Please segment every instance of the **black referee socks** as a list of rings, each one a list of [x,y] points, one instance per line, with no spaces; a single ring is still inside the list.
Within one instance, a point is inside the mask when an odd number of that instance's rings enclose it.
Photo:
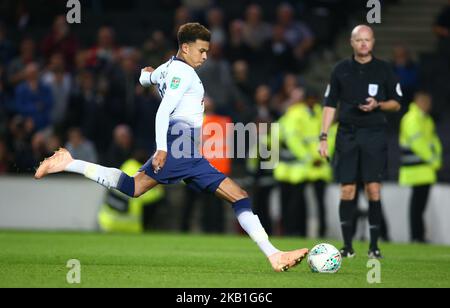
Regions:
[[[339,212],[341,224],[341,228],[344,241],[344,246],[349,249],[352,248],[353,226],[353,221],[356,208],[356,200],[340,200]]]
[[[371,251],[379,249],[377,244],[380,233],[381,217],[382,213],[381,208],[381,201],[379,200],[377,201],[369,201],[369,214],[368,216],[370,232],[370,249]]]

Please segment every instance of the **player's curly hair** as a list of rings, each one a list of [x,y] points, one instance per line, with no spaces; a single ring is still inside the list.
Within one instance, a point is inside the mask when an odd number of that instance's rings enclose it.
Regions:
[[[196,41],[197,39],[209,42],[211,37],[211,34],[209,30],[205,27],[199,23],[187,23],[179,27],[179,29],[177,35],[178,43],[180,47],[183,43],[192,43]]]

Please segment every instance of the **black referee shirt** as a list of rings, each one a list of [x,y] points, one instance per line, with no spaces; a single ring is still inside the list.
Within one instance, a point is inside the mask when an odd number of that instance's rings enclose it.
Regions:
[[[378,101],[395,100],[400,103],[402,95],[400,85],[389,63],[378,59],[372,56],[372,60],[368,63],[362,64],[354,60],[354,57],[343,60],[336,65],[331,74],[331,79],[325,93],[325,106],[337,108],[339,102],[338,115],[338,119],[339,123],[348,124],[365,127],[370,126],[384,126],[387,122],[383,111],[378,108],[370,112],[365,112],[359,109],[358,106],[366,103],[366,98],[373,97]]]

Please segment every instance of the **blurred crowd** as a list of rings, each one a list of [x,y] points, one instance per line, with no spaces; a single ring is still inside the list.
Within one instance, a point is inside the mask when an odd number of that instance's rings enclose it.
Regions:
[[[61,146],[67,147],[76,158],[96,162],[118,168],[137,148],[150,154],[154,147],[154,119],[159,103],[159,97],[154,89],[143,89],[138,82],[140,70],[144,65],[156,67],[175,54],[177,48],[175,35],[179,25],[189,21],[198,21],[208,26],[212,33],[209,59],[198,71],[217,114],[228,116],[235,122],[273,122],[278,120],[292,103],[300,100],[313,99],[320,103],[322,94],[311,90],[302,76],[308,70],[311,56],[333,51],[336,35],[347,28],[352,12],[352,1],[261,1],[240,3],[239,8],[230,1],[198,0],[194,1],[163,0],[152,4],[154,17],[159,11],[166,13],[162,23],[148,21],[153,27],[143,30],[146,38],[138,43],[127,40],[123,34],[120,40],[116,32],[126,33],[128,26],[106,23],[98,27],[86,37],[86,32],[81,31],[90,20],[83,19],[80,25],[67,25],[65,1],[4,1],[2,3],[2,14],[0,24],[0,173],[32,173],[40,161]],[[401,80],[407,102],[411,101],[413,94],[419,87],[419,64],[413,61],[405,46],[396,46],[393,52],[393,66]],[[141,1],[83,1],[83,11],[107,16],[112,9],[133,12]],[[436,33],[446,42],[449,31],[447,13],[437,19]],[[42,35],[36,35],[32,28],[50,23]],[[46,6],[36,13],[33,8],[38,2]],[[41,22],[38,14],[44,14],[48,21]]]
[[[315,143],[320,132],[322,95],[327,83],[319,90],[310,86],[305,76],[315,61],[327,60],[335,63],[341,59],[335,52],[336,40],[343,31],[347,38],[349,29],[357,22],[355,17],[367,14],[366,2],[357,0],[248,1],[212,0],[126,0],[82,0],[81,24],[66,23],[66,0],[0,0],[0,174],[33,173],[40,161],[61,147],[66,147],[75,158],[134,172],[154,152],[155,128],[154,121],[160,100],[156,88],[142,88],[138,82],[141,67],[156,67],[177,53],[176,33],[180,25],[194,20],[207,26],[212,32],[208,61],[197,71],[206,89],[205,119],[247,123],[280,123],[301,131],[292,137],[308,140],[311,156],[317,155]],[[255,209],[268,233],[306,236],[307,232],[305,185],[312,186],[318,209],[318,236],[326,236],[325,190],[332,177],[330,165],[316,158],[308,172],[280,164],[276,170],[261,170],[257,160],[232,159],[224,173],[239,177],[255,198]],[[439,44],[426,55],[412,55],[406,45],[393,45],[391,62],[404,92],[403,112],[389,117],[392,145],[390,163],[398,166],[400,158],[398,151],[399,122],[418,90],[432,93],[433,107],[431,113],[438,127],[449,127],[450,101],[450,0],[430,26]],[[144,199],[122,200],[119,204],[131,210],[114,209],[118,199],[111,191],[99,215],[99,224],[105,230],[141,230],[140,215],[144,216],[144,228],[157,206],[142,206],[166,202],[163,189],[154,191]],[[202,203],[201,229],[206,232],[224,232],[225,208],[217,198],[185,192],[180,230],[190,231],[195,204]],[[271,207],[271,192],[277,187],[281,190],[280,220],[275,223]],[[448,161],[444,158],[440,180],[450,181]],[[445,156],[450,136],[441,134]],[[128,214],[132,219],[131,225],[123,226],[123,218]],[[285,136],[284,143],[300,146],[298,140],[291,141]],[[400,0],[383,0],[383,8]],[[388,239],[387,226],[382,229],[382,238]],[[308,175],[301,179],[291,178],[304,173]],[[359,212],[355,220],[368,214]],[[388,179],[397,182],[396,175]]]
[[[295,18],[295,8],[287,2],[277,6],[276,18],[271,24],[266,21],[262,7],[256,3],[248,5],[240,18],[226,22],[223,9],[216,6],[209,8],[210,1],[203,1],[207,6],[204,12],[201,3],[186,5],[164,1],[163,5],[178,5],[174,11],[172,20],[167,20],[172,26],[172,30],[152,28],[147,38],[138,45],[131,45],[127,42],[117,40],[115,26],[103,25],[90,35],[96,36],[96,42],[88,47],[66,21],[65,13],[54,16],[52,24],[41,37],[31,34],[39,16],[34,15],[31,1],[6,2],[2,8],[17,13],[15,19],[5,18],[0,25],[0,173],[33,172],[38,163],[60,146],[66,146],[76,158],[118,167],[129,157],[135,148],[144,149],[149,153],[153,150],[154,134],[154,117],[158,107],[159,99],[154,89],[146,90],[137,83],[141,67],[150,65],[156,67],[177,52],[175,35],[179,25],[189,21],[197,20],[207,24],[212,33],[209,61],[199,72],[210,97],[214,100],[216,113],[230,115],[236,123],[254,121],[255,115],[263,121],[272,121],[282,114],[293,88],[301,86],[298,74],[306,67],[307,59],[314,47],[314,35],[306,24]],[[91,9],[103,10],[109,3],[99,1],[91,3]],[[13,40],[9,33],[19,34]]]

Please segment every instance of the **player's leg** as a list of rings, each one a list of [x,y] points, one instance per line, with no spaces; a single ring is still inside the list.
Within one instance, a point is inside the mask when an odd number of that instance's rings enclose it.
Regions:
[[[380,251],[378,247],[378,241],[380,234],[382,214],[381,205],[380,192],[381,188],[381,184],[377,182],[371,182],[365,184],[365,189],[366,193],[369,203],[369,218],[368,216],[370,235],[369,258],[382,258]]]
[[[144,192],[159,184],[157,182],[141,172],[136,175],[136,178],[129,176],[117,168],[109,168],[96,164],[80,160],[74,160],[69,152],[66,149],[62,148],[52,156],[44,160],[36,171],[35,176],[36,180],[42,178],[49,174],[64,172],[68,172],[77,173],[83,175],[87,178],[92,180],[109,189],[116,189],[131,197],[135,197],[139,196]]]
[[[159,184],[156,180],[148,176],[144,171],[140,171],[133,176],[135,188],[134,189],[134,197],[139,197]]]
[[[327,227],[326,222],[326,217],[325,196],[326,182],[322,180],[318,180],[318,181],[313,182],[313,187],[316,200],[318,206],[319,226],[319,237],[323,238],[326,234]]]
[[[428,184],[424,185],[413,186],[413,191],[411,196],[410,205],[410,220],[411,240],[415,242],[425,242],[425,226],[423,218],[423,215],[426,207],[431,185]]]
[[[233,181],[229,178],[225,178],[218,187],[216,191],[216,195],[232,204],[234,211],[239,223],[242,227],[268,258],[272,266],[275,271],[284,271],[298,264],[308,253],[308,249],[302,249],[286,252],[280,251],[272,245],[258,217],[253,213],[250,200],[246,191],[242,189]]]
[[[340,124],[338,130],[336,140],[335,167],[335,176],[338,183],[341,183],[341,195],[339,207],[339,213],[342,233],[344,241],[344,246],[341,250],[341,255],[344,257],[354,257],[355,255],[352,245],[353,229],[353,221],[357,203],[355,199],[356,189],[356,183],[358,178],[360,159],[359,147],[356,141],[356,131],[353,126]]]
[[[378,241],[380,234],[382,214],[382,206],[380,194],[381,188],[381,183],[385,176],[387,164],[387,150],[386,133],[385,128],[382,127],[378,128],[369,128],[361,130],[360,140],[361,150],[361,172],[362,180],[365,185],[365,189],[369,205],[369,217],[370,237],[369,258],[383,258],[378,247]]]
[[[354,257],[355,255],[352,245],[352,241],[354,230],[354,217],[356,209],[356,191],[357,187],[356,183],[346,183],[341,185],[341,193],[339,209],[339,213],[341,225],[341,229],[344,242],[344,246],[341,250],[342,257]]]

